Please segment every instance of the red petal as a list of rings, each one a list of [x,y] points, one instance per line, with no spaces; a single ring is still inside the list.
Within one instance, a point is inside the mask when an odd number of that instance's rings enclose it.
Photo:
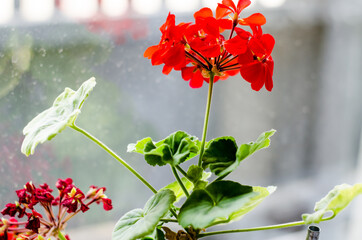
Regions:
[[[272,59],[269,61],[267,61],[266,66],[266,72],[265,87],[268,91],[272,91],[273,85],[273,80],[272,78],[273,74],[274,62]]]
[[[147,59],[151,59],[153,54],[159,49],[159,46],[157,45],[153,46],[150,46],[149,49],[148,47],[144,53],[144,57],[149,58]]]
[[[240,70],[234,70],[225,72],[227,74],[224,74],[228,77],[229,76],[233,76],[240,72]],[[219,78],[222,80],[227,79],[224,77],[225,76]]]
[[[258,62],[256,62],[251,64],[242,66],[240,69],[240,73],[243,78],[247,81],[251,83],[251,86],[253,90],[258,91],[263,87],[265,81],[266,75],[266,73],[265,68],[263,64]]]
[[[251,1],[249,0],[239,0],[237,6],[237,13],[240,14],[240,12],[251,4]]]
[[[265,56],[266,52],[265,46],[261,40],[262,39],[256,38],[252,38],[249,42],[249,46],[251,50],[257,57],[262,58]]]
[[[216,9],[216,19],[220,19],[228,15],[230,12],[231,11],[230,8],[222,4],[218,3],[218,5]]]
[[[164,49],[160,49],[155,52],[154,53],[152,56],[152,57],[151,61],[152,65],[159,65],[163,63],[164,63],[162,59],[162,57],[165,51]]]
[[[182,77],[185,81],[187,81],[191,79],[193,75],[193,70],[196,68],[194,67],[185,67],[181,69],[181,73]]]
[[[220,19],[228,15],[229,13],[234,12],[234,10],[227,6],[223,4],[218,3],[218,5],[216,11],[216,18],[219,19]]]
[[[219,27],[222,29],[231,29],[232,27],[233,21],[229,19],[217,19]]]
[[[203,83],[204,80],[200,71],[196,71],[193,75],[189,83],[190,87],[193,88],[198,88],[202,87]]]
[[[177,45],[172,47],[164,54],[163,59],[164,63],[169,66],[176,66],[185,64],[185,51],[183,45]]]
[[[221,52],[220,51],[220,45],[213,45],[209,46],[206,46],[200,49],[201,54],[205,57],[209,58],[213,57],[217,57],[219,56]]]
[[[238,58],[238,62],[242,65],[246,65],[252,63],[254,61],[253,56],[253,55],[250,50],[247,50],[244,54],[240,54]]]
[[[173,69],[172,66],[170,66],[164,65],[162,72],[163,74],[168,75],[172,70]]]
[[[108,211],[111,210],[113,209],[111,208],[113,208],[111,199],[107,198],[102,198],[103,206],[104,210]]]
[[[226,50],[233,55],[238,55],[244,53],[247,49],[247,43],[248,43],[247,39],[244,39],[240,37],[238,35],[233,38],[229,40],[227,40],[224,44]]]
[[[171,26],[175,26],[175,15],[170,13],[169,13],[165,23],[160,27],[160,31],[163,33],[167,28]]]
[[[272,35],[268,34],[263,34],[261,38],[261,40],[265,48],[267,56],[268,55],[270,55],[273,49],[275,44],[275,40]]]
[[[233,9],[233,12],[236,12],[237,9],[233,1],[231,0],[223,0],[222,3],[223,4]]]
[[[206,33],[211,35],[217,38],[219,37],[220,33],[219,29],[219,25],[218,20],[212,17],[207,17],[209,18],[200,19],[199,17],[198,21],[199,20],[197,24],[200,24],[203,29],[205,32]]]
[[[246,18],[241,19],[239,20],[239,24],[244,25],[264,25],[266,22],[266,18],[260,13],[256,13]]]
[[[213,17],[213,13],[211,9],[206,7],[199,10],[200,11],[195,12],[194,16],[195,20],[197,18],[202,18]]]
[[[251,35],[251,33],[240,28],[236,27],[235,30],[235,31],[239,37],[243,38],[244,39],[248,39]]]

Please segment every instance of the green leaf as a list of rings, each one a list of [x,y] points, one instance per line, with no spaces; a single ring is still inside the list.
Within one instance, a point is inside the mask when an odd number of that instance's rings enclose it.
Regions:
[[[229,166],[233,164],[236,160],[237,145],[233,137],[221,137],[213,140],[208,143],[208,147],[205,150],[202,160],[202,165],[205,170],[208,166],[212,172],[216,174],[216,175],[221,176],[225,175],[230,172],[225,171]]]
[[[175,201],[175,195],[171,190],[165,189],[160,191],[149,199],[145,205],[144,209],[135,209],[127,213],[121,218],[120,218],[115,227],[112,234],[112,240],[133,240],[141,238],[146,238],[150,236],[155,230],[161,218],[167,213],[170,208],[171,204]]]
[[[187,176],[189,180],[193,183],[195,183],[200,180],[203,176],[204,171],[202,170],[204,169],[196,165],[191,165],[188,170],[187,172]]]
[[[152,232],[153,233],[147,236],[142,238],[142,240],[165,240],[165,236],[163,232],[158,228],[157,228]]]
[[[202,175],[200,179],[194,183],[194,184],[185,177],[181,178],[181,180],[188,191],[189,193],[192,189],[201,188],[202,188],[202,184],[207,185],[208,181],[207,180],[211,175],[211,173],[209,172],[202,172]],[[177,202],[184,197],[185,197],[185,193],[184,192],[177,181],[175,181],[170,184],[166,186],[163,188],[161,189],[169,189],[173,191],[176,197],[176,201],[174,202]]]
[[[186,133],[181,131],[177,131],[166,138],[158,142],[154,143],[150,137],[146,138],[139,141],[135,144],[129,144],[127,150],[129,152],[136,152],[144,155],[146,162],[153,166],[157,165],[162,166],[168,164],[172,166],[176,166],[183,162],[188,160],[192,158],[198,154],[199,148],[200,143],[197,138]]]
[[[246,158],[251,155],[255,152],[264,148],[265,148],[269,147],[270,143],[270,137],[277,131],[273,129],[272,130],[265,132],[260,135],[255,142],[251,142],[247,144],[243,144],[239,147],[237,152],[236,155],[237,160],[239,163]]]
[[[175,203],[176,202],[177,202],[182,198],[186,195],[185,194],[184,192],[177,181],[173,182],[161,189],[168,189],[173,191],[176,197]],[[180,179],[181,180],[188,191],[190,191],[192,190],[194,186],[193,186],[192,182],[191,182],[184,177]]]
[[[305,224],[318,223],[322,221],[324,215],[328,212],[332,212],[334,214],[329,218],[332,219],[349,204],[357,195],[362,194],[362,183],[358,183],[353,186],[346,184],[338,185],[333,188],[326,196],[316,203],[315,208],[314,207],[315,212],[311,214],[303,214],[302,217],[305,223]]]
[[[239,219],[254,208],[267,196],[275,190],[275,187],[269,187],[269,188],[245,186],[235,182],[229,181],[216,181],[207,186],[205,189],[198,189],[193,192],[181,208],[179,214],[178,219],[181,226],[186,227],[191,226],[195,229],[203,229],[217,224],[230,222]]]
[[[152,139],[149,137],[147,137],[143,139],[139,141],[138,140],[136,144],[129,144],[127,147],[127,152],[134,152],[142,154],[144,154],[144,149],[146,144],[150,141],[152,142]]]
[[[211,176],[211,173],[209,172],[205,172],[202,167],[200,167],[196,165],[191,165],[188,170],[187,173],[187,177],[193,184],[193,189],[202,189],[206,187],[208,183],[207,179]]]
[[[25,137],[21,147],[21,152],[27,156],[34,153],[35,148],[39,143],[43,143],[48,140],[50,140],[67,127],[73,125],[80,112],[83,103],[96,84],[95,78],[90,78],[89,80],[85,81],[77,91],[75,91],[69,88],[65,88],[64,92],[59,95],[55,100],[52,107],[49,108],[41,113],[29,122],[23,130]]]
[[[272,129],[272,130],[263,133],[258,137],[256,141],[245,144],[240,145],[236,152],[233,143],[234,145],[234,139],[230,137],[215,139],[217,142],[211,141],[207,150],[204,151],[209,154],[203,156],[203,168],[209,167],[211,171],[215,173],[218,177],[224,177],[236,169],[242,161],[246,158],[250,156],[255,152],[264,148],[267,148],[270,144],[270,138],[276,131]],[[235,155],[233,158],[233,153]]]

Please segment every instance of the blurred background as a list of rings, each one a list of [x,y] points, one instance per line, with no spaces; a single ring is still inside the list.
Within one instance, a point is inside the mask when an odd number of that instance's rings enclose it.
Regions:
[[[87,100],[77,121],[78,125],[102,140],[131,164],[158,189],[174,179],[168,167],[149,167],[140,155],[126,153],[126,145],[147,136],[160,140],[179,129],[201,138],[207,90],[206,84],[202,89],[191,89],[176,71],[167,76],[162,74],[162,66],[152,66],[149,60],[142,56],[148,46],[158,44],[160,37],[159,29],[169,12],[176,13],[176,22],[193,21],[193,12],[205,6],[215,9],[218,1],[208,0],[0,0],[0,207],[16,199],[15,191],[31,180],[36,184],[48,183],[52,187],[58,178],[73,178],[77,186],[86,191],[90,185],[107,186],[107,196],[113,200],[114,211],[104,212],[101,206],[94,206],[85,214],[70,220],[68,231],[72,239],[109,239],[114,225],[121,216],[133,208],[141,208],[152,193],[122,166],[86,138],[73,130],[67,129],[51,141],[37,147],[35,154],[27,158],[21,154],[22,128],[36,115],[50,106],[55,98],[67,87],[77,89],[84,81],[95,75],[98,84]],[[255,140],[263,132],[274,128],[278,132],[273,136],[269,149],[261,151],[245,161],[227,178],[249,185],[278,185],[278,190],[252,212],[239,221],[222,229],[242,228],[300,220],[301,213],[312,213],[315,203],[337,184],[362,182],[362,149],[361,145],[362,103],[362,2],[358,0],[341,1],[333,0],[256,0],[242,13],[242,17],[261,11],[268,20],[263,32],[272,34],[276,40],[273,56],[275,61],[274,88],[271,93],[263,89],[259,92],[252,91],[249,84],[238,75],[215,84],[208,138],[233,135],[239,144]],[[361,223],[362,203],[360,197],[335,219],[321,224],[321,240],[362,239]],[[289,239],[305,239],[306,227],[222,236],[223,239]]]

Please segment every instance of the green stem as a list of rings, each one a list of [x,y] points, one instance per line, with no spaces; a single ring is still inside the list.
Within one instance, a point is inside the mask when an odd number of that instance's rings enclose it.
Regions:
[[[176,219],[165,219],[161,218],[160,221],[167,222],[178,222],[178,220]]]
[[[63,234],[59,231],[58,234],[58,238],[61,240],[66,240],[66,239]]]
[[[203,131],[202,140],[200,148],[200,153],[199,157],[198,166],[201,167],[203,154],[204,154],[204,150],[206,138],[208,124],[210,108],[211,104],[212,95],[214,79],[214,73],[210,71],[209,87],[207,100],[207,104],[205,114]]]
[[[306,225],[304,221],[295,221],[297,222],[292,222],[288,223],[273,225],[250,228],[240,229],[231,230],[217,231],[213,232],[203,233],[198,234],[198,238],[207,237],[207,236],[223,234],[234,233],[247,232],[258,231],[276,229],[285,228],[298,226],[302,225]],[[320,221],[326,221],[331,219],[335,216],[330,216],[332,217],[325,218]]]
[[[175,167],[173,166],[171,166],[172,170],[173,173],[176,179],[183,191],[188,198],[189,196],[189,194],[187,190],[179,176],[177,172]]]
[[[190,181],[191,181],[187,175],[187,172],[184,170],[178,165],[177,164],[176,168],[180,173],[181,171],[181,174],[185,177]]]
[[[141,175],[126,162],[107,146],[102,142],[92,135],[86,131],[80,128],[74,124],[70,127],[77,131],[83,134],[91,140],[97,144],[102,148],[114,158],[124,166],[132,173],[149,188],[152,192],[157,193],[157,191],[154,187],[153,188],[149,182],[144,179]]]

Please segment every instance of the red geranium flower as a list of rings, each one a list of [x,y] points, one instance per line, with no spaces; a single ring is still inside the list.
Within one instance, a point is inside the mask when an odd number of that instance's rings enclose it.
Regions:
[[[273,87],[273,82],[272,78],[274,66],[274,62],[270,54],[272,52],[275,42],[274,38],[269,34],[263,34],[260,26],[253,26],[252,28],[254,33],[253,36],[249,42],[247,51],[239,56],[238,60],[241,65],[240,72],[241,76],[247,81],[251,83],[252,90],[259,91],[265,84],[265,88],[269,91],[271,91]]]
[[[266,21],[264,16],[259,13],[253,14],[249,17],[245,18],[238,18],[243,9],[250,5],[251,0],[239,0],[236,6],[232,0],[224,0],[217,6],[215,18],[211,8],[203,8],[194,13],[195,23],[187,23],[175,24],[175,15],[169,13],[165,23],[161,26],[160,30],[162,34],[160,44],[149,47],[145,52],[144,56],[150,59],[153,65],[157,65],[164,64],[163,73],[168,74],[173,70],[180,70],[184,80],[189,82],[190,87],[194,88],[198,88],[202,86],[204,81],[209,83],[210,79],[214,82],[225,79],[240,72],[244,79],[252,83],[252,89],[259,90],[265,84],[267,90],[271,91],[272,87],[273,61],[270,55],[274,44],[274,40],[272,36],[268,34],[262,34],[261,27]],[[246,30],[237,27],[238,24],[243,25],[247,25],[251,27],[252,33]],[[225,29],[231,29],[228,40],[222,34]],[[234,14],[231,20],[223,18],[230,14]],[[232,36],[236,31],[236,36]]]

